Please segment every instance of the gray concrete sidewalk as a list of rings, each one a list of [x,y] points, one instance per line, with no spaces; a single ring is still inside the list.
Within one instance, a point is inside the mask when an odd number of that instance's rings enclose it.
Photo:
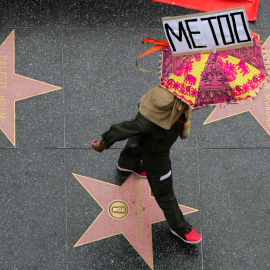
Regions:
[[[0,179],[0,270],[99,269],[150,269],[149,265],[122,234],[112,236],[79,246],[73,247],[102,211],[101,206],[74,177],[73,173],[121,186],[130,174],[120,174],[116,168],[118,156],[125,142],[120,142],[100,155],[91,148],[91,140],[97,138],[114,123],[133,118],[137,111],[137,102],[143,94],[158,83],[157,70],[158,53],[147,56],[140,61],[140,66],[151,69],[152,73],[140,72],[135,65],[136,58],[151,46],[140,44],[142,37],[165,39],[160,17],[198,13],[199,12],[146,0],[113,1],[109,0],[94,1],[74,0],[51,1],[47,0],[33,1],[16,0],[12,1],[0,1],[0,45],[15,28],[15,73],[39,81],[63,88],[62,89],[16,101],[15,110],[16,142],[15,147],[4,132],[0,130],[0,158],[1,162]],[[207,108],[193,112],[191,135],[187,141],[177,141],[172,150],[174,185],[175,193],[180,204],[199,210],[187,215],[187,220],[203,235],[203,242],[197,246],[190,246],[181,242],[170,233],[167,225],[164,221],[152,224],[152,252],[154,269],[209,270],[255,270],[265,270],[270,268],[269,196],[270,188],[269,174],[270,146],[269,135],[249,112],[206,125],[202,125],[213,109]],[[269,22],[270,8],[266,0],[261,0],[257,22],[250,24],[250,29],[259,34],[264,42],[270,35]]]

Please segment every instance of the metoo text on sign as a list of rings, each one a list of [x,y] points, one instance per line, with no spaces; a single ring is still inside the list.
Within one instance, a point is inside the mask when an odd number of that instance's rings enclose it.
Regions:
[[[207,52],[219,50],[227,48],[237,48],[246,46],[250,46],[253,44],[245,12],[243,8],[236,8],[238,9],[223,10],[225,11],[196,14],[188,16],[168,17],[162,19],[165,32],[173,54],[178,55],[196,52]]]

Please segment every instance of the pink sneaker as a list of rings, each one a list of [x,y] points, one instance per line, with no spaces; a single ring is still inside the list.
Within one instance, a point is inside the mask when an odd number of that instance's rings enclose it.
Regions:
[[[145,171],[143,169],[139,172],[132,171],[132,170],[121,167],[118,165],[117,164],[117,168],[121,171],[126,172],[132,172],[139,176],[143,178],[147,178]]]
[[[192,228],[189,232],[184,235],[179,235],[171,229],[171,231],[174,235],[178,237],[185,242],[191,244],[197,244],[201,242],[202,238],[200,234],[195,230]]]

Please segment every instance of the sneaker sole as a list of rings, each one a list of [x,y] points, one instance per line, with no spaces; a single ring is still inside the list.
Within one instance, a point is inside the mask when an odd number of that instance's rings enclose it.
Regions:
[[[133,171],[128,169],[122,168],[117,164],[118,171],[119,170],[123,172],[129,172],[134,173],[140,177],[143,178],[148,178],[145,176],[143,176]]]
[[[193,242],[189,241],[188,241],[184,239],[172,230],[171,229],[171,233],[175,235],[175,236],[179,238],[183,241],[189,244],[197,244],[201,242],[202,238],[200,240],[196,241],[191,241]]]

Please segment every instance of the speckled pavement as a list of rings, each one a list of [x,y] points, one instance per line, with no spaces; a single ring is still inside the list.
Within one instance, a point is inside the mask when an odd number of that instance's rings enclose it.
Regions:
[[[138,99],[147,91],[158,83],[157,70],[157,53],[147,56],[140,60],[140,65],[153,71],[149,73],[139,71],[135,65],[136,58],[151,46],[140,44],[143,37],[165,39],[160,17],[199,13],[197,11],[146,0],[113,1],[109,0],[94,1],[84,0],[24,0],[4,1],[0,2],[0,72],[7,72],[9,76],[0,75],[0,165],[0,270],[7,270],[123,270],[148,269],[211,270],[270,270],[269,194],[270,190],[270,137],[267,128],[249,111],[219,117],[209,108],[193,111],[191,137],[185,141],[177,140],[171,151],[175,194],[187,220],[203,235],[203,241],[198,245],[187,245],[171,234],[152,197],[147,182],[127,173],[119,173],[116,168],[118,156],[125,142],[119,142],[100,155],[91,148],[91,141],[109,128],[111,124],[130,119],[136,115]],[[269,21],[270,7],[267,0],[261,0],[257,21],[250,24],[250,29],[259,34],[264,42],[270,35]],[[255,103],[252,109],[260,112],[263,105],[267,113],[268,99],[265,93],[265,100]],[[205,122],[211,114],[215,121]],[[265,92],[270,86],[265,86]]]

